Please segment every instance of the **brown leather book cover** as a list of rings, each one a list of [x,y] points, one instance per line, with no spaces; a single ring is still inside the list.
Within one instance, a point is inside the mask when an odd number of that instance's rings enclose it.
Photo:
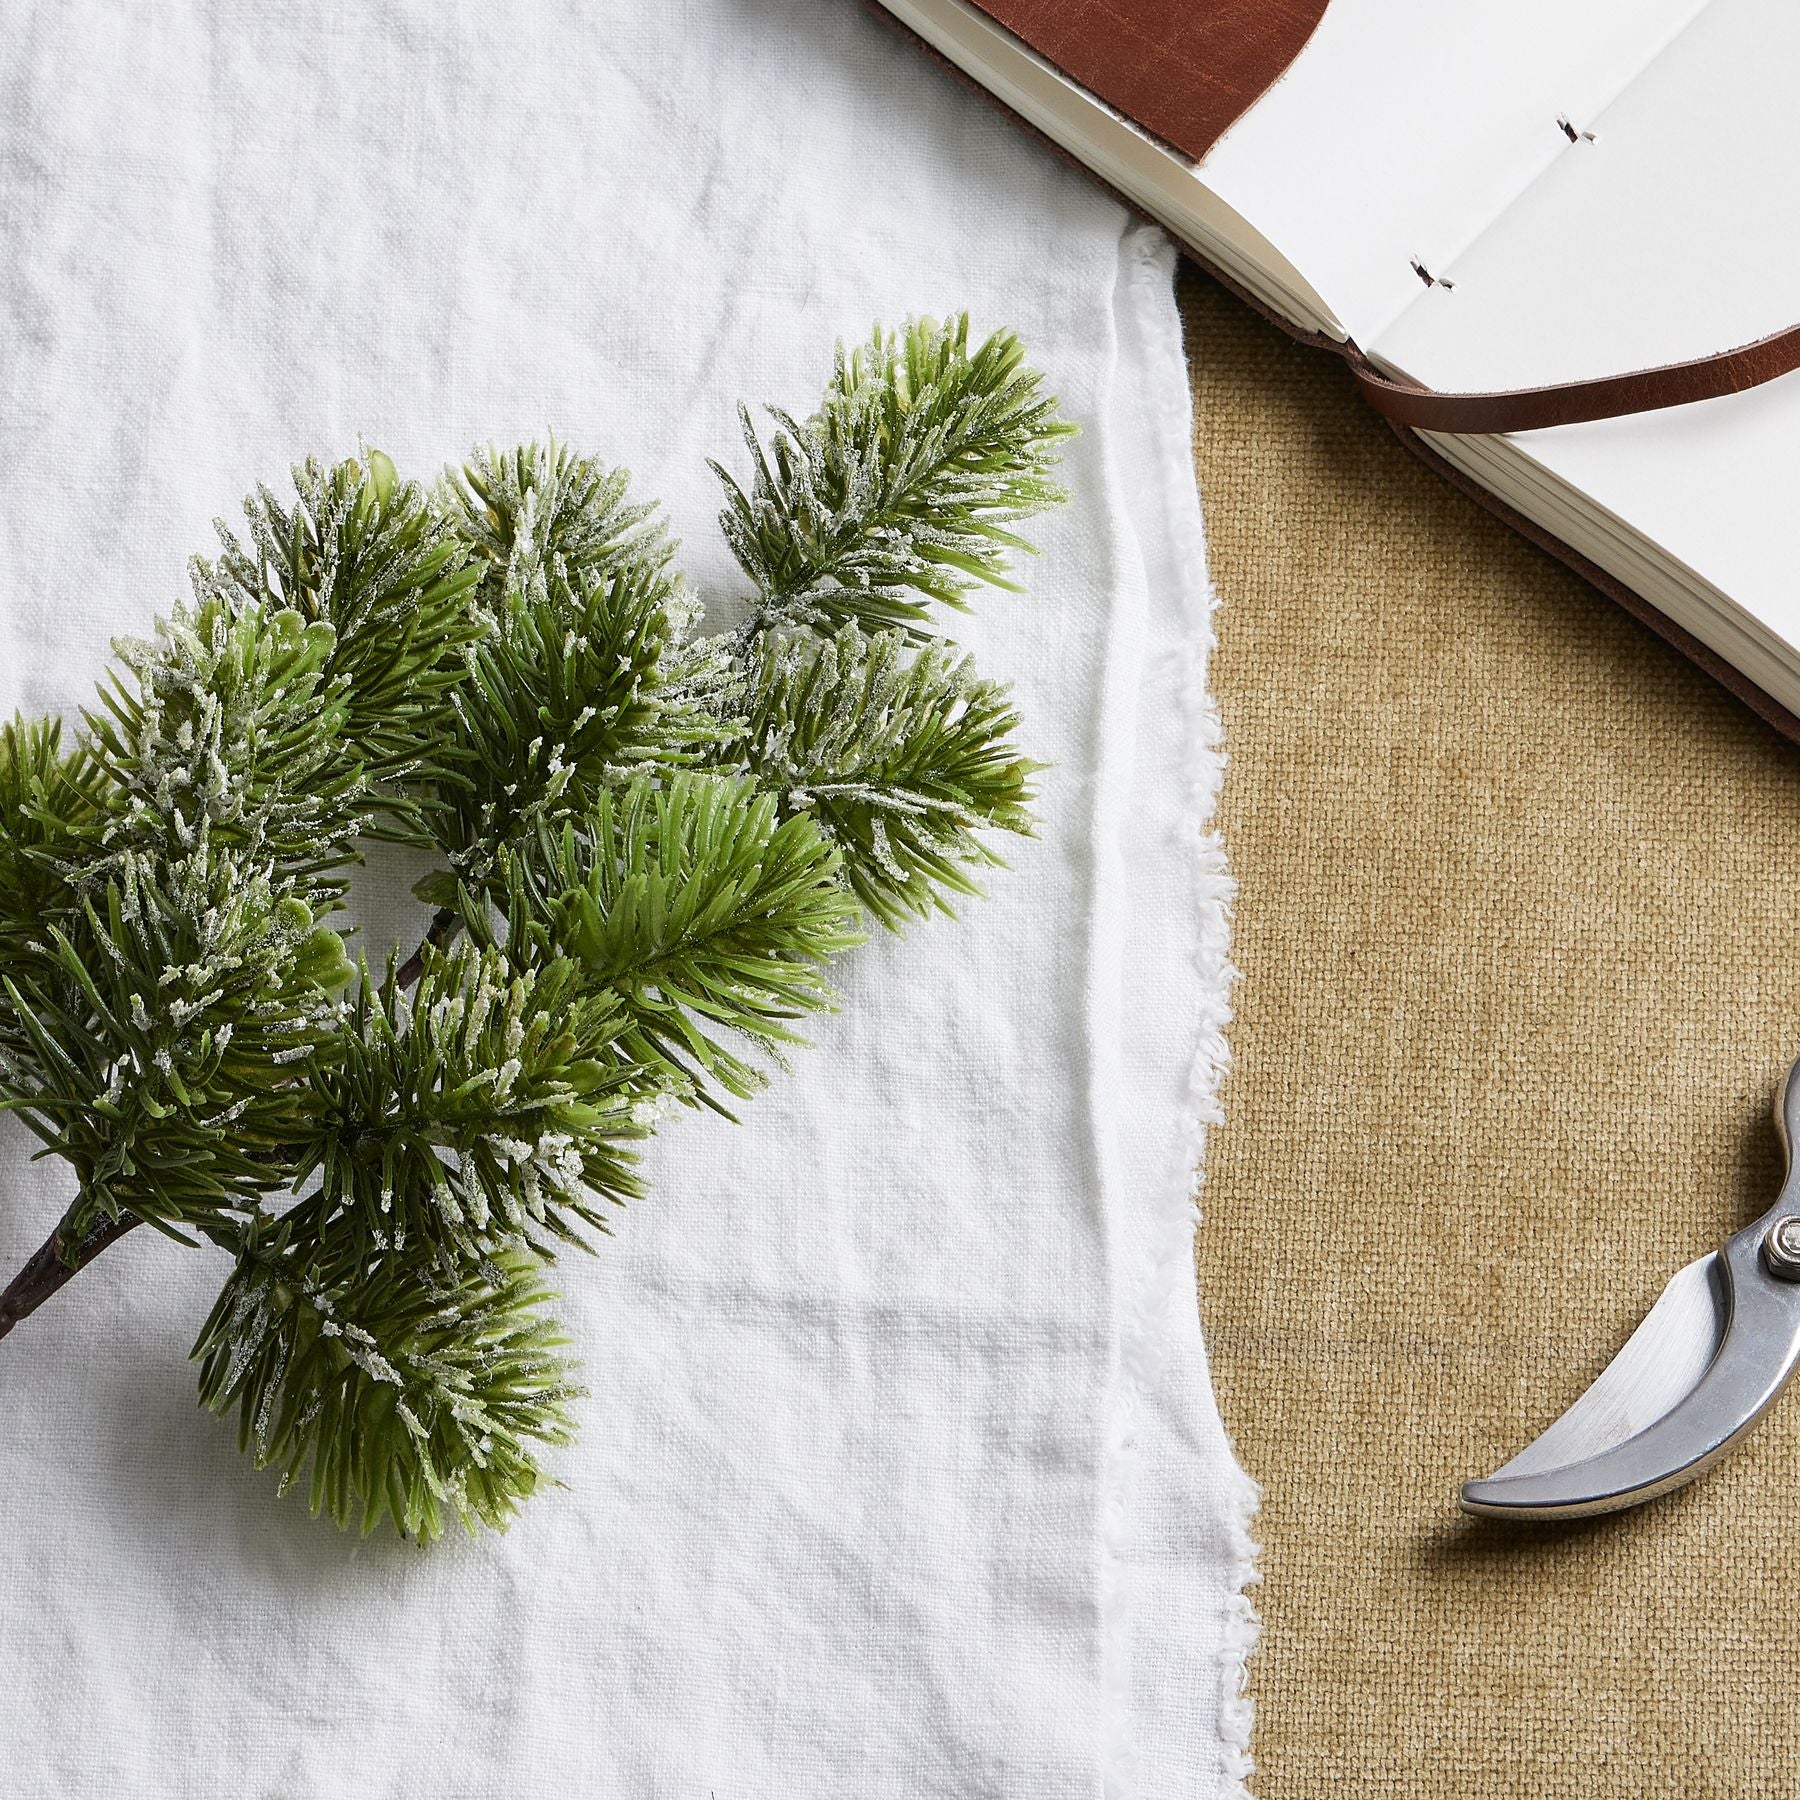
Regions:
[[[1293,61],[1323,18],[1326,0],[1123,0],[971,0],[978,7],[1082,85],[1147,130],[1198,161]]]

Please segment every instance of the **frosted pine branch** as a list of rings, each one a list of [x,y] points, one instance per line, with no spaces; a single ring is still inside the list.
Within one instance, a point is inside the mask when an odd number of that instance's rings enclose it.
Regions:
[[[1062,500],[1051,474],[1059,442],[1070,432],[1012,334],[997,331],[971,351],[967,315],[943,324],[921,319],[892,335],[878,328],[860,348],[840,351],[819,410],[804,420],[771,408],[776,430],[765,447],[747,410],[740,414],[753,469],[748,489],[715,463],[728,497],[720,527],[759,595],[763,622],[900,628],[916,635],[934,601],[961,608],[979,583],[1009,587],[1009,556],[1030,547],[1010,526]]]
[[[834,999],[826,968],[865,932],[942,909],[996,859],[990,835],[1029,830],[1030,775],[1010,697],[921,627],[933,602],[963,607],[977,582],[1004,583],[1017,521],[1059,497],[1048,471],[1064,425],[1006,333],[971,350],[961,322],[914,325],[839,357],[822,406],[804,425],[784,413],[745,490],[727,479],[726,534],[759,592],[744,628],[707,638],[656,511],[632,498],[625,475],[558,445],[485,452],[431,488],[404,481],[382,453],[295,468],[291,499],[259,487],[215,558],[193,563],[193,596],[143,641],[127,643],[74,741],[52,720],[0,727],[0,1098],[70,1170],[76,1194],[0,1301],[0,1338],[138,1223],[227,1254],[233,1267],[195,1345],[203,1403],[238,1418],[242,1446],[335,1522],[432,1539],[450,1524],[500,1526],[547,1480],[538,1458],[570,1434],[576,1389],[546,1270],[566,1246],[591,1246],[642,1188],[634,1147],[682,1107],[750,1097]],[[367,843],[400,838],[435,854],[418,950],[376,972],[346,942],[340,909]]]

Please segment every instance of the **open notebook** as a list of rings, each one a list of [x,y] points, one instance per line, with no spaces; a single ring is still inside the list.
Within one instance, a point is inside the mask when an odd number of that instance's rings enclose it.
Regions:
[[[903,23],[1154,218],[1275,317],[1383,372],[1443,392],[1539,387],[1699,357],[1758,339],[1800,320],[1800,237],[1788,218],[1800,176],[1800,7],[1787,0],[1272,0],[1210,6],[1205,0],[879,0]],[[1800,374],[1721,397],[1659,411],[1502,435],[1417,434],[1441,462],[1653,623],[1792,735],[1800,728],[1800,505]]]

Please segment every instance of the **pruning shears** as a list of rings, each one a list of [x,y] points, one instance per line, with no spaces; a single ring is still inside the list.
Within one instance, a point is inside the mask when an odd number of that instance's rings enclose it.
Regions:
[[[1613,1360],[1575,1403],[1527,1447],[1487,1478],[1463,1484],[1460,1505],[1471,1514],[1520,1519],[1574,1518],[1622,1510],[1683,1485],[1706,1472],[1758,1424],[1800,1366],[1800,1174],[1794,1151],[1800,1140],[1800,1067],[1797,1062],[1776,1093],[1775,1121],[1788,1161],[1781,1192],[1767,1212],[1714,1251],[1680,1270]]]

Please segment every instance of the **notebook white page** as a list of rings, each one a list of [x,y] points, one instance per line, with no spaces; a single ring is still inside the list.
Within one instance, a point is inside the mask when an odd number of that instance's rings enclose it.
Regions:
[[[1800,313],[1800,242],[1769,198],[1791,193],[1800,170],[1800,112],[1791,99],[1792,70],[1800,66],[1800,10],[1768,0],[1716,0],[1595,120],[1596,140],[1568,145],[1529,189],[1447,269],[1455,288],[1419,292],[1413,305],[1370,346],[1381,360],[1440,390],[1503,388],[1604,374],[1728,349],[1791,324]],[[1800,380],[1790,376],[1742,394],[1662,412],[1519,435],[1507,444],[1717,588],[1767,635],[1800,644],[1800,599],[1793,580],[1792,496],[1800,486]],[[1739,661],[1730,641],[1716,646]]]
[[[1281,80],[1216,144],[1197,171],[1201,182],[1270,239],[1326,299],[1354,340],[1367,346],[1424,291],[1413,262],[1441,275],[1490,222],[1571,146],[1557,122],[1565,116],[1581,130],[1700,9],[1697,0],[1333,0],[1315,34]]]

